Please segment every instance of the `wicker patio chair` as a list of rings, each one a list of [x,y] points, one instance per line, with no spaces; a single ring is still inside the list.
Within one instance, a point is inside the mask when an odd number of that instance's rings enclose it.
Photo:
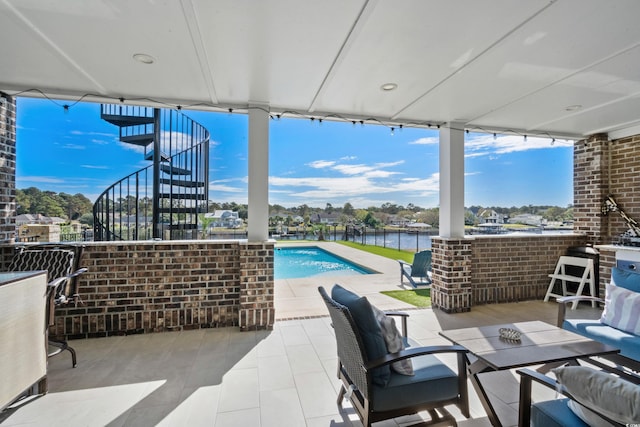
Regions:
[[[424,425],[447,423],[456,426],[455,418],[445,409],[446,405],[456,404],[465,417],[469,418],[465,349],[459,346],[436,346],[411,348],[372,359],[367,343],[371,338],[371,332],[377,328],[380,333],[378,325],[362,323],[369,314],[363,312],[362,307],[372,310],[366,298],[348,296],[350,308],[338,302],[328,295],[322,286],[318,289],[329,311],[336,337],[338,358],[338,376],[342,383],[338,397],[338,407],[342,409],[342,402],[345,397],[351,402],[364,426],[368,427],[375,422],[427,410],[432,419]],[[413,369],[413,375],[402,375],[388,368],[392,363],[411,358]],[[457,355],[457,373],[448,367],[434,355],[439,353],[452,353]],[[387,380],[381,383],[379,376],[381,369],[387,369],[388,375]],[[335,298],[340,299],[335,293],[336,286],[332,292]]]
[[[79,300],[77,277],[88,270],[84,268],[79,268],[80,259],[82,254],[82,246],[59,244],[43,244],[17,247],[9,267],[9,271],[27,271],[46,270],[48,274],[48,310],[47,317],[49,326],[55,325],[55,307],[64,306],[72,303],[76,304]],[[48,344],[55,349],[47,355],[51,357],[66,350],[71,353],[73,368],[77,363],[76,351],[69,346],[66,340],[57,340],[49,337]]]

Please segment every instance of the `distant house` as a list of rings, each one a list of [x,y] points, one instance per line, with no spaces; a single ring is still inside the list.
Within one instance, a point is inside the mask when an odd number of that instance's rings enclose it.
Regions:
[[[39,214],[21,214],[16,216],[16,226],[28,224],[56,225],[67,223],[68,220],[58,217],[51,217]]]
[[[216,210],[212,213],[208,213],[203,216],[208,219],[214,220],[209,224],[209,228],[215,228],[213,227],[224,228],[240,228],[244,224],[243,220],[239,218],[238,212],[227,210]]]
[[[479,211],[477,215],[481,224],[503,224],[505,221],[505,215],[499,214],[495,211],[490,209],[484,209]]]
[[[310,221],[313,223],[329,225],[335,224],[339,222],[340,215],[336,213],[315,213],[311,215]]]
[[[391,215],[388,219],[388,224],[392,226],[401,227],[406,227],[411,221],[411,220],[401,216],[395,215]]]

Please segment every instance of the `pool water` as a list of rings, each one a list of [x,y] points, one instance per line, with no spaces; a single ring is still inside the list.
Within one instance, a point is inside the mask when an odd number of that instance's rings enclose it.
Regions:
[[[302,278],[318,276],[328,276],[370,274],[374,272],[350,262],[318,247],[308,246],[310,247],[296,247],[276,248],[274,252],[274,279],[281,279]]]

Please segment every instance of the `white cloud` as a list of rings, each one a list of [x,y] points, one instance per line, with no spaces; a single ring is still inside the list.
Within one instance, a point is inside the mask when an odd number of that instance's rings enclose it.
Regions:
[[[233,193],[235,194],[240,193],[247,192],[246,184],[248,181],[248,177],[244,177],[240,178],[235,178],[209,181],[209,191],[215,191],[227,193]],[[228,185],[236,182],[244,185],[241,186]]]
[[[335,165],[335,161],[318,160],[308,163],[307,165],[313,168],[318,169],[326,168]]]
[[[80,165],[80,167],[90,169],[109,169],[109,167],[108,166],[100,165]]]
[[[55,177],[37,176],[17,176],[16,178],[20,181],[28,182],[49,183],[64,183],[65,181],[64,179]]]
[[[356,175],[363,174],[372,177],[387,177],[400,172],[389,172],[380,170],[383,168],[391,167],[403,164],[403,160],[387,163],[377,163],[373,165],[358,164],[356,165],[342,164],[333,166],[332,169],[347,175]]]
[[[112,133],[96,132],[90,132],[75,130],[68,132],[73,135],[84,136],[93,136],[106,137],[117,138],[117,134],[116,132]]]
[[[414,141],[409,142],[410,145],[436,145],[440,142],[438,137],[424,137],[418,139]]]
[[[66,149],[81,150],[85,150],[86,148],[85,146],[76,144],[71,144],[67,143],[62,146],[62,148]]]
[[[465,157],[475,157],[488,155],[503,154],[539,149],[545,149],[565,147],[573,147],[573,141],[567,140],[553,140],[548,138],[532,137],[530,136],[525,140],[524,136],[510,135],[499,135],[494,140],[493,135],[485,134],[475,134],[465,141]]]
[[[246,189],[242,188],[219,184],[210,184],[209,186],[209,190],[211,191],[215,191],[231,193],[240,193],[246,191]]]

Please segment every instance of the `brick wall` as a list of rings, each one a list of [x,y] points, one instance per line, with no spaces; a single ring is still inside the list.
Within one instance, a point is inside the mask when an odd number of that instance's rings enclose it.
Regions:
[[[472,282],[473,267],[471,257],[472,252],[471,248],[472,240],[468,239],[447,239],[439,237],[432,237],[432,258],[433,280],[431,296],[433,306],[449,313],[469,311],[472,305]]]
[[[603,193],[613,195],[620,208],[622,208],[629,217],[640,222],[640,134],[635,136],[611,141],[608,146],[611,164],[610,173],[603,184],[604,189]],[[616,241],[619,235],[627,231],[628,227],[622,217],[617,212],[611,212],[603,220],[603,243],[611,243]]]
[[[15,217],[16,213],[15,196],[16,145],[16,131],[15,124],[16,108],[15,99],[1,92],[0,93],[0,243],[11,242],[15,241]]]
[[[597,134],[586,140],[577,141],[574,146],[574,230],[579,233],[585,233],[591,243],[602,243],[603,236],[606,232],[606,226],[601,213],[601,205],[608,193],[607,183],[609,152],[609,144],[606,134]]]
[[[569,246],[584,246],[587,239],[586,235],[568,234],[548,235],[514,236],[509,235],[491,236],[476,236],[463,239],[445,239],[438,237],[432,238],[433,269],[432,302],[433,306],[447,312],[469,311],[473,305],[539,299],[543,299],[549,284],[548,274],[553,272],[559,256],[564,254]]]
[[[239,307],[239,326],[244,330],[260,328],[266,325],[271,328],[274,322],[274,292],[273,271],[274,243],[246,243],[240,246],[240,265],[244,267],[240,269],[239,280],[240,284]]]
[[[479,304],[509,302],[527,300],[543,300],[550,281],[547,275],[554,271],[559,256],[564,255],[569,246],[583,246],[586,241],[586,236],[573,234],[567,235],[559,234],[557,235],[511,236],[475,236],[472,242],[472,287],[474,304]]]
[[[81,265],[88,268],[88,272],[80,276],[79,291],[84,304],[73,307],[58,309],[56,313],[56,325],[49,330],[52,335],[79,338],[226,326],[238,326],[244,330],[271,329],[274,321],[273,288],[273,243],[256,244],[237,241],[163,241],[159,242],[116,242],[86,243]],[[5,246],[2,251],[5,257],[11,256],[11,248]]]

